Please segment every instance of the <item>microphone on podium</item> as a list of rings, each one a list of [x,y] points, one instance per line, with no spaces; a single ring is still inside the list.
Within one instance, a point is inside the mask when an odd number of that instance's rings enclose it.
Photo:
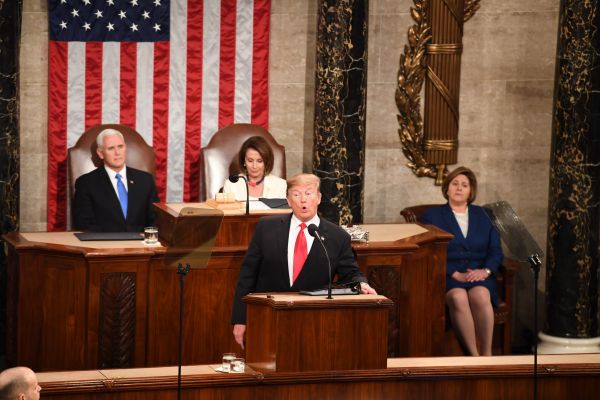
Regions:
[[[248,181],[246,177],[242,175],[232,175],[228,178],[230,182],[235,183],[241,178],[245,181],[246,191],[247,196],[246,201],[246,215],[249,215],[249,196]]]
[[[323,248],[325,252],[328,263],[328,294],[327,299],[332,299],[332,294],[331,296],[332,291],[331,270],[331,265],[330,258],[328,254],[327,250],[323,242],[323,238],[321,236],[318,231],[318,227],[314,224],[310,224],[307,228],[308,231],[311,236],[317,239]]]

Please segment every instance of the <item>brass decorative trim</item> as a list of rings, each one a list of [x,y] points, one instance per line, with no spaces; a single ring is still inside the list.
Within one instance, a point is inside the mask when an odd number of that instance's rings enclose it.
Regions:
[[[459,18],[459,12],[457,4],[451,3],[447,1],[449,0],[443,0],[444,5],[445,5],[452,15],[454,19],[458,20]]]
[[[409,26],[407,33],[408,42],[399,58],[399,68],[397,76],[397,87],[395,93],[395,99],[398,111],[397,118],[399,125],[398,133],[402,144],[402,152],[408,160],[407,165],[418,178],[424,176],[435,178],[435,184],[440,186],[447,171],[447,161],[442,161],[438,164],[429,163],[424,155],[426,151],[458,151],[458,139],[433,139],[425,138],[423,118],[420,113],[421,105],[421,94],[426,76],[442,97],[450,110],[456,129],[458,129],[458,95],[450,91],[446,85],[428,65],[426,61],[427,55],[439,55],[443,56],[462,55],[463,43],[430,43],[432,39],[432,31],[428,21],[429,0],[413,0],[413,6],[410,10],[414,25]],[[465,0],[463,4],[464,8],[462,18],[463,22],[471,18],[480,7],[480,0]],[[455,4],[443,0],[444,5],[456,20],[460,20],[459,3]],[[458,24],[459,28],[462,32],[462,25]]]
[[[476,12],[480,7],[480,0],[467,0],[465,1],[464,12],[464,22],[468,21]]]
[[[444,150],[442,151],[454,150],[458,148],[458,140],[447,140],[435,139],[429,140],[424,140],[423,146],[425,150]]]
[[[463,47],[461,43],[454,43],[452,44],[428,44],[426,47],[428,54],[461,54]]]
[[[435,167],[427,163],[423,154],[423,120],[420,114],[420,96],[425,76],[425,62],[424,57],[426,50],[426,46],[431,39],[431,30],[428,24],[425,11],[429,0],[414,0],[414,5],[411,9],[411,16],[416,23],[408,28],[408,44],[404,48],[404,53],[400,55],[395,100],[399,113],[397,117],[400,127],[398,131],[402,145],[402,150],[405,156],[409,161],[407,165],[419,177],[424,176],[433,177],[437,175]]]
[[[444,83],[433,70],[429,67],[427,67],[427,76],[441,95],[444,100],[447,104],[451,111],[455,123],[458,127],[459,110],[458,112],[458,100],[450,91]]]

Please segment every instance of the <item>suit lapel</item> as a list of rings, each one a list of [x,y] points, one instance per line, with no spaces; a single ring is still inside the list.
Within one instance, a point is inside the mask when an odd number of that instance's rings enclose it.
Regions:
[[[462,233],[454,216],[451,208],[448,204],[443,207],[443,219],[448,231],[454,235],[455,239],[459,239],[463,238]]]
[[[275,250],[280,257],[278,264],[282,266],[278,271],[281,279],[289,284],[290,280],[288,266],[288,241],[291,221],[292,213],[288,215],[283,215],[279,220],[280,223],[275,227]]]
[[[128,167],[126,167],[127,182],[128,200],[128,214],[127,219],[129,219],[132,214],[133,209],[134,205],[139,204],[138,199],[139,195],[138,184],[136,181],[136,174]]]
[[[312,264],[316,263],[319,256],[322,253],[321,249],[321,245],[316,238],[315,238],[311,247],[309,254],[308,253],[306,264]],[[325,224],[324,225],[322,217],[318,229],[320,235],[323,239],[324,244],[326,245],[326,241],[325,239],[327,236],[327,228]]]

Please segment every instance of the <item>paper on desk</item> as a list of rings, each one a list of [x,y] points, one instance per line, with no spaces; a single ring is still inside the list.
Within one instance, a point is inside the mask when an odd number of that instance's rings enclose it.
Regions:
[[[270,210],[271,208],[264,203],[258,200],[250,200],[249,205],[249,209],[252,210],[256,211],[265,210]]]

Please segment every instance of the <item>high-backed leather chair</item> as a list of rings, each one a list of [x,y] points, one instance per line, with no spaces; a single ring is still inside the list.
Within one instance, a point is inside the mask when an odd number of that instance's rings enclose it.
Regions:
[[[512,324],[512,308],[513,286],[514,276],[520,265],[517,261],[505,257],[502,265],[499,269],[496,275],[498,291],[498,305],[494,310],[494,328],[492,350],[493,354],[511,354]],[[424,212],[430,208],[439,206],[439,204],[424,204],[405,208],[400,212],[406,222],[411,223],[421,222],[421,218]],[[446,355],[455,355],[452,351],[448,351]],[[447,322],[447,329],[451,329],[451,325]],[[449,323],[449,316],[445,318]]]
[[[240,123],[225,127],[216,132],[205,147],[201,149],[200,160],[200,171],[201,175],[200,190],[200,200],[204,201],[215,196],[221,189],[224,182],[230,175],[240,173],[241,169],[238,163],[238,153],[244,141],[253,136],[263,136],[271,147],[274,155],[274,166],[270,174],[286,179],[285,147],[277,143],[271,134],[265,129],[256,125],[244,123]]]
[[[74,146],[68,149],[68,155],[67,159],[68,165],[70,197],[73,195],[75,182],[78,177],[95,169],[103,164],[102,160],[98,157],[97,152],[96,137],[102,130],[110,128],[117,130],[123,134],[127,146],[126,161],[126,165],[138,169],[151,173],[154,177],[156,166],[155,154],[153,148],[147,144],[143,138],[138,132],[127,126],[118,124],[105,124],[94,126],[82,134]]]

